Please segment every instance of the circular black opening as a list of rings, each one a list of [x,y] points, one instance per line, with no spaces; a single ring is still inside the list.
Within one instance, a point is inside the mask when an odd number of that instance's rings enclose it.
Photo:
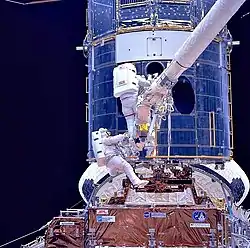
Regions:
[[[189,114],[193,111],[195,103],[195,94],[192,86],[190,82],[185,76],[181,76],[176,84],[173,88],[172,92],[173,94],[174,104],[178,111],[182,114]]]
[[[151,62],[147,65],[146,70],[147,76],[148,74],[152,75],[156,73],[158,73],[158,75],[163,72],[164,68],[164,66],[159,62]]]

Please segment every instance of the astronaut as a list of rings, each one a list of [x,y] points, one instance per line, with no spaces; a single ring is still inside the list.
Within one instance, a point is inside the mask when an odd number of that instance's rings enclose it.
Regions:
[[[118,172],[124,172],[127,176],[135,188],[142,188],[147,185],[150,181],[139,179],[135,173],[132,167],[123,157],[123,155],[119,148],[119,143],[124,141],[124,140],[128,139],[128,136],[121,134],[112,137],[108,135],[107,129],[101,128],[99,130],[103,147],[103,151],[105,156],[105,163],[110,175],[113,176],[117,175]]]
[[[119,97],[121,101],[123,114],[126,120],[128,132],[131,137],[136,138],[136,129],[135,127],[138,97],[138,95],[143,94],[145,88],[150,87],[151,81],[145,79],[145,77],[137,75],[136,67],[131,63],[126,63],[114,68],[113,75],[114,97],[118,98]]]
[[[151,108],[150,103],[141,105],[143,104],[141,104],[144,100],[144,103],[146,102],[144,98],[145,96],[146,91],[155,79],[157,78],[158,74],[159,73],[154,73],[156,74],[150,75],[149,73],[147,81],[149,82],[149,85],[140,93],[139,94],[137,104],[137,116],[136,123],[138,127],[139,135],[141,137],[146,137],[149,130],[150,125],[151,121]]]

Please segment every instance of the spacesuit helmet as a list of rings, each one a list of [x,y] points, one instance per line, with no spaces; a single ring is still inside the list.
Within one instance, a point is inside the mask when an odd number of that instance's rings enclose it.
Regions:
[[[111,135],[111,133],[107,130],[109,129],[104,128],[100,128],[99,130],[101,137],[101,138],[106,137]]]

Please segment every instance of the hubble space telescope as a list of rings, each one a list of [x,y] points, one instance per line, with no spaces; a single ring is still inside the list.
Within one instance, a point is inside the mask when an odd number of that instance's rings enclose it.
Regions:
[[[52,220],[46,232],[42,247],[130,247],[250,247],[250,238],[249,211],[245,211],[241,206],[249,191],[249,180],[239,165],[234,161],[232,152],[233,144],[230,55],[234,43],[226,24],[246,0],[88,0],[88,32],[81,48],[88,59],[88,80],[87,91],[88,95],[87,114],[88,129],[89,165],[79,181],[79,191],[85,203],[85,209],[68,209]]]

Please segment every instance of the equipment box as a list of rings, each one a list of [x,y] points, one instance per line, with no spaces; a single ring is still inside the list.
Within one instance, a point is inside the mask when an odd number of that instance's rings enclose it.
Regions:
[[[186,207],[173,207],[137,208],[127,207],[125,208],[95,208],[89,209],[89,229],[94,230],[95,232],[95,242],[97,246],[113,246],[120,247],[124,246],[135,247],[147,247],[153,242],[156,247],[211,247],[211,242],[217,245],[219,236],[218,225],[221,221],[221,212],[216,209],[188,208]]]
[[[84,219],[79,217],[58,217],[54,218],[49,226],[45,236],[45,248],[50,248],[65,247],[70,248],[83,247],[84,241]]]

